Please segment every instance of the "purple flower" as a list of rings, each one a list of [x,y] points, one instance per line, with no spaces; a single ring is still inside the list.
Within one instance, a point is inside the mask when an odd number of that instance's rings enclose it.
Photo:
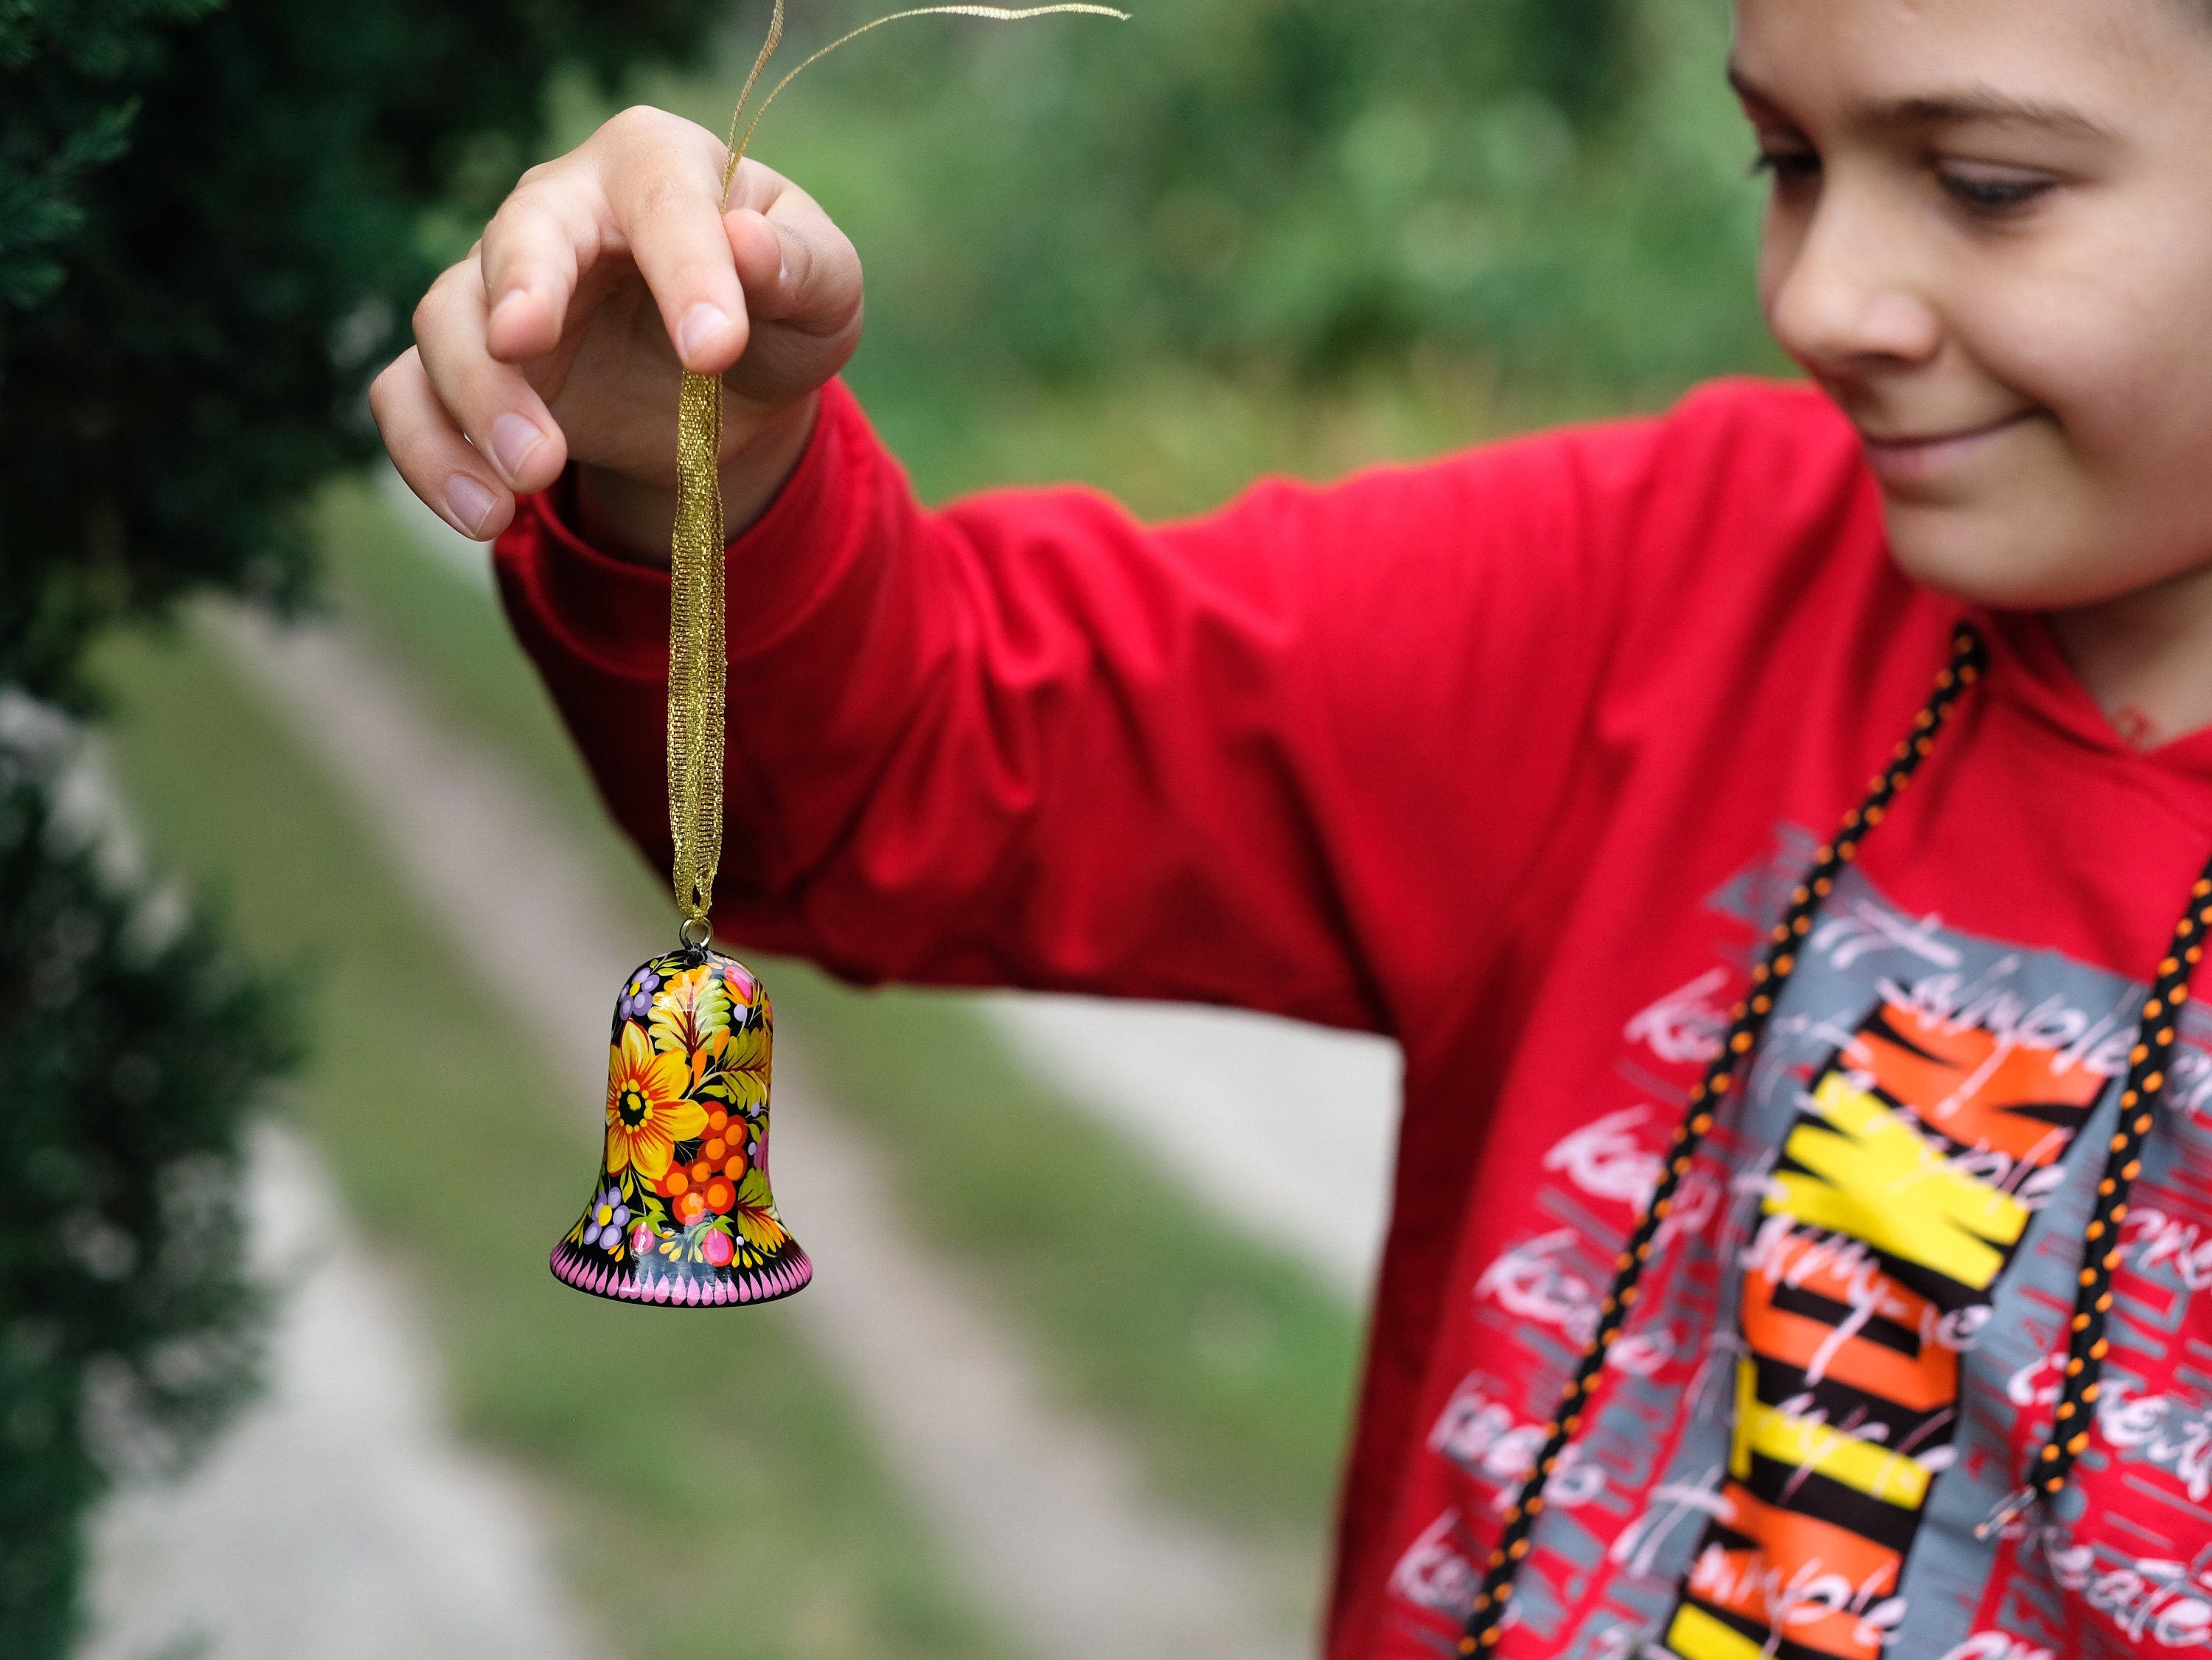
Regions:
[[[624,1227],[629,1220],[630,1213],[617,1187],[611,1185],[599,1194],[586,1215],[582,1243],[611,1252],[620,1243]]]
[[[649,967],[640,969],[627,985],[618,1001],[617,1013],[618,1021],[635,1020],[641,1023],[647,1020],[653,994],[663,983],[662,977]]]

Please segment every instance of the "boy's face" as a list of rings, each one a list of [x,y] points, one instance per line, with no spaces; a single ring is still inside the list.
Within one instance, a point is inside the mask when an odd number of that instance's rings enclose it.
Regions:
[[[1904,568],[1936,587],[1996,605],[2051,610],[2098,603],[2212,565],[2212,8],[2197,0],[1739,0],[1732,72],[1774,179],[1759,272],[1762,299],[1776,337],[1858,426],[1884,495],[1894,551]]]

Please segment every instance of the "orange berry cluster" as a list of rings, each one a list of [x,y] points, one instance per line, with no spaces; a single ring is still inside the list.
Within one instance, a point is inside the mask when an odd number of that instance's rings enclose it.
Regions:
[[[748,1150],[751,1127],[741,1115],[734,1118],[719,1108],[708,1115],[706,1138],[689,1163],[673,1163],[658,1184],[679,1223],[690,1227],[708,1214],[725,1215],[734,1207],[738,1185],[751,1167]]]

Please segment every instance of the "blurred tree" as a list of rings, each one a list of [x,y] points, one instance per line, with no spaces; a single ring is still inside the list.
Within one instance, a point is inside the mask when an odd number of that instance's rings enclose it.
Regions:
[[[188,1448],[250,1381],[253,1306],[241,1274],[238,1138],[256,1087],[283,1060],[282,1023],[205,927],[147,932],[137,898],[103,879],[58,812],[52,741],[20,748],[22,729],[58,730],[52,702],[90,702],[79,667],[85,642],[111,621],[157,615],[195,587],[300,597],[313,580],[301,509],[313,485],[373,448],[359,391],[435,265],[511,180],[536,133],[544,82],[556,64],[579,64],[604,80],[640,57],[693,52],[718,10],[708,0],[362,0],[335,7],[245,0],[0,0],[0,1154],[16,1184],[0,1215],[0,1652],[12,1660],[59,1660],[74,1629],[82,1516],[98,1493],[118,1432],[157,1450]]]
[[[331,7],[236,0],[0,0],[0,680],[72,696],[78,647],[105,618],[155,610],[203,582],[295,596],[307,583],[312,561],[296,511],[310,486],[374,447],[355,410],[364,371],[389,356],[394,332],[448,248],[425,225],[434,206],[472,224],[512,180],[537,131],[544,82],[556,64],[580,64],[606,78],[641,56],[691,52],[720,9],[706,0],[628,0],[617,8],[570,0],[375,0]]]

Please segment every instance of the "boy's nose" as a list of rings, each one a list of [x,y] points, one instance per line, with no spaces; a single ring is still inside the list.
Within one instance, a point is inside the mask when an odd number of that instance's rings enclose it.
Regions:
[[[1815,373],[1843,374],[1881,364],[1920,364],[1934,357],[1942,342],[1942,315],[1912,271],[1905,242],[1869,213],[1839,202],[1816,209],[1792,247],[1768,249],[1777,265],[1770,271],[1769,318],[1775,337],[1793,357]]]

